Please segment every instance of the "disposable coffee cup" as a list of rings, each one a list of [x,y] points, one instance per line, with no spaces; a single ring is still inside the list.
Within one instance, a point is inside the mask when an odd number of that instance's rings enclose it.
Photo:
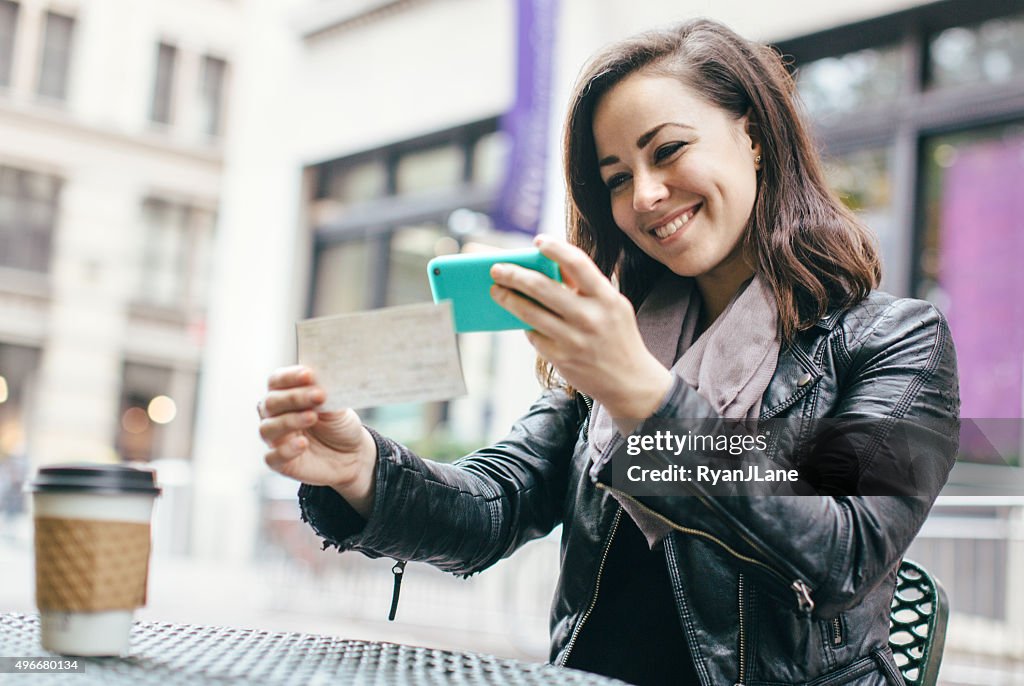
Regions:
[[[150,551],[150,523],[154,500],[159,493],[154,471],[117,465],[71,464],[42,467],[27,489],[33,496],[35,535],[36,601],[40,614],[42,647],[51,652],[79,656],[114,656],[126,653],[135,609],[145,605]]]

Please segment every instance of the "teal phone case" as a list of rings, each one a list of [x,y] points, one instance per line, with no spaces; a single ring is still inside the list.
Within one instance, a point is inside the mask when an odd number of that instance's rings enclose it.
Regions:
[[[494,282],[489,273],[491,266],[497,263],[511,263],[538,271],[557,281],[562,282],[558,264],[543,255],[535,248],[487,253],[476,253],[447,255],[434,258],[428,264],[428,275],[434,302],[452,301],[455,330],[460,333],[482,331],[495,331],[515,329],[530,329],[528,325],[499,305],[491,298],[490,289]]]

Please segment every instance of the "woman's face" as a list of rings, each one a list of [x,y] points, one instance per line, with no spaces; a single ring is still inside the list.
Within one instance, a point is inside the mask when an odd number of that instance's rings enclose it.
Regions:
[[[644,252],[680,276],[727,276],[735,272],[751,273],[740,254],[740,241],[752,211],[757,187],[755,160],[761,145],[750,136],[747,117],[737,118],[707,101],[676,79],[637,71],[616,85],[598,100],[593,119],[593,131],[600,174],[609,191],[613,218],[620,229]]]

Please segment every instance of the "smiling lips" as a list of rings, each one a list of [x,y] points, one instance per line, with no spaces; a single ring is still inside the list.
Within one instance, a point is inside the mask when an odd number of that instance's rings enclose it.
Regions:
[[[685,226],[702,207],[702,203],[698,203],[670,221],[655,227],[649,231],[659,239],[664,239],[669,237]]]

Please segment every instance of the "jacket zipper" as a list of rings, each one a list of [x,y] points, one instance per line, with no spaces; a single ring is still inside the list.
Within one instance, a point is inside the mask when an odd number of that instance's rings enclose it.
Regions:
[[[837,647],[841,645],[843,640],[843,636],[841,620],[839,615],[831,620],[832,638],[832,644]]]
[[[815,605],[810,596],[812,589],[807,583],[798,577],[793,582],[789,582],[785,572],[779,572],[777,568],[768,566],[765,562],[760,565],[772,571],[794,591],[797,597],[798,608],[803,612],[809,614],[813,611]],[[754,549],[770,560],[774,559],[777,563],[782,562],[781,566],[784,570],[789,566],[774,551],[765,549],[747,536],[744,532],[733,527],[736,534]],[[711,503],[706,495],[695,489],[691,489],[695,497],[710,510],[716,511],[720,508]],[[611,442],[602,454],[602,458],[616,450],[622,440],[621,436]],[[669,525],[679,529],[677,525],[647,508],[636,501],[643,507],[659,517]],[[723,544],[732,555],[739,555]],[[631,496],[620,491],[616,491],[634,500]],[[798,571],[790,568],[792,572]]]
[[[583,435],[584,439],[588,439],[589,435],[589,427],[590,421],[593,415],[593,399],[585,394],[581,393],[580,394],[587,408],[587,415],[585,419],[586,424],[584,428],[584,433]]]
[[[606,543],[600,561],[591,601],[587,609],[575,628],[572,634],[563,657],[559,662],[560,666],[565,666],[582,628],[595,608],[599,592],[601,580],[612,542],[619,526],[623,511],[621,505],[617,511]]]
[[[790,582],[784,573],[762,561],[742,554],[732,548],[722,540],[707,532],[700,530],[682,526],[653,510],[628,494],[599,482],[596,487],[614,492],[631,500],[638,506],[670,527],[683,533],[700,536],[717,544],[734,557],[745,562],[759,566],[785,584],[795,592],[798,609],[807,614],[813,611],[815,604],[811,596],[812,588],[803,580],[799,578]]]
[[[738,608],[739,630],[739,671],[737,684],[734,686],[743,686],[745,682],[746,670],[745,600],[744,574],[741,572],[738,577]]]

